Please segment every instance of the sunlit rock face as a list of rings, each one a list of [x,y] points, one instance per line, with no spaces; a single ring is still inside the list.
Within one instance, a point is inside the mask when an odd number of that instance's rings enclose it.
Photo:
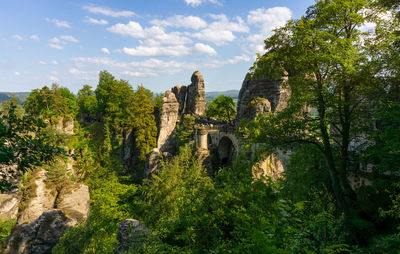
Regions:
[[[239,93],[237,108],[237,119],[244,119],[242,118],[253,119],[256,113],[266,113],[270,111],[282,110],[286,107],[288,98],[290,94],[289,90],[285,87],[286,77],[276,80],[272,80],[269,78],[263,78],[258,80],[252,79],[248,76],[246,76]]]
[[[162,151],[171,151],[174,145],[171,136],[175,129],[179,114],[180,105],[174,93],[169,89],[165,94],[163,99],[163,103],[162,110],[160,116],[160,130],[158,139],[157,143],[157,147]]]
[[[28,224],[22,224],[15,227],[10,237],[7,239],[2,253],[7,254],[38,254],[51,253],[52,248],[56,245],[59,239],[66,231],[70,227],[74,226],[77,222],[72,219],[68,218],[61,210],[51,210],[43,213],[40,217]]]
[[[186,114],[195,115],[203,115],[206,109],[205,87],[204,79],[202,75],[199,71],[195,71],[192,76],[191,79],[191,83],[188,87],[187,96],[186,108],[185,112]]]

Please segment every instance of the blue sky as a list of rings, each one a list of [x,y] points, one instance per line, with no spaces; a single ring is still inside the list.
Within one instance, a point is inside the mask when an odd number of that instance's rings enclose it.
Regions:
[[[70,0],[15,0],[2,2],[0,12],[0,91],[29,91],[55,82],[76,92],[85,84],[95,87],[98,80],[98,71],[107,70],[119,79],[127,79],[134,88],[141,84],[155,92],[162,92],[178,84],[186,85],[190,83],[191,74],[196,70],[200,70],[205,78],[207,92],[234,89],[240,89],[243,78],[254,61],[256,53],[263,53],[263,41],[275,27],[283,25],[289,18],[299,18],[314,1],[308,0],[161,0],[132,1],[108,0],[87,2]]]

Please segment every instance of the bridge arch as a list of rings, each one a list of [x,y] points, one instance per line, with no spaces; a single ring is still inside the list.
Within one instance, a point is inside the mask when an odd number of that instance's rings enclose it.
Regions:
[[[223,136],[220,140],[218,146],[218,154],[220,162],[220,165],[223,166],[231,165],[232,163],[233,158],[237,152],[237,148],[236,148],[233,140],[227,136]]]

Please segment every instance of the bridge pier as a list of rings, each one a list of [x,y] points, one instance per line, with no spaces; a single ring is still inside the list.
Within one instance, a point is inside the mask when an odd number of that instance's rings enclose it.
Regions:
[[[198,132],[198,137],[197,148],[202,149],[208,150],[208,142],[207,137],[208,131],[205,129],[199,129]]]

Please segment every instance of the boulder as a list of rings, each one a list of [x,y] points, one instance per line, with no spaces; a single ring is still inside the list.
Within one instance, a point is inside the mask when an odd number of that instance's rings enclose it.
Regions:
[[[128,251],[134,253],[139,252],[143,244],[153,244],[156,240],[151,234],[149,230],[145,226],[145,225],[134,219],[126,219],[120,223],[118,231],[117,236],[119,243],[118,253],[124,253]]]
[[[19,204],[19,200],[16,194],[0,194],[0,221],[6,221],[11,219],[15,219],[17,216]]]
[[[45,212],[34,221],[30,223],[19,225],[14,228],[10,237],[6,241],[2,253],[7,254],[51,254],[51,249],[55,246],[59,239],[66,231],[70,227],[75,225],[74,221],[65,216],[64,212],[57,210],[53,210]]]
[[[199,115],[203,115],[206,109],[206,108],[205,85],[203,76],[202,75],[199,71],[195,71],[192,76],[191,79],[191,84],[188,86],[187,91],[186,109],[184,113],[197,116]]]
[[[268,178],[273,181],[277,181],[279,179],[283,177],[284,168],[281,161],[278,156],[279,155],[273,154],[271,154],[267,155],[262,155],[263,158],[252,166],[252,175],[254,180],[263,180],[266,178]]]
[[[20,214],[17,221],[18,224],[29,223],[34,221],[46,211],[54,209],[54,206],[57,194],[55,190],[48,189],[45,182],[46,177],[45,170],[40,170],[31,181],[25,188],[24,195],[20,209]]]
[[[60,210],[69,218],[75,221],[80,222],[88,218],[90,206],[90,199],[89,190],[88,186],[83,184],[70,182],[70,186],[64,186],[59,193],[57,197],[55,207]]]

